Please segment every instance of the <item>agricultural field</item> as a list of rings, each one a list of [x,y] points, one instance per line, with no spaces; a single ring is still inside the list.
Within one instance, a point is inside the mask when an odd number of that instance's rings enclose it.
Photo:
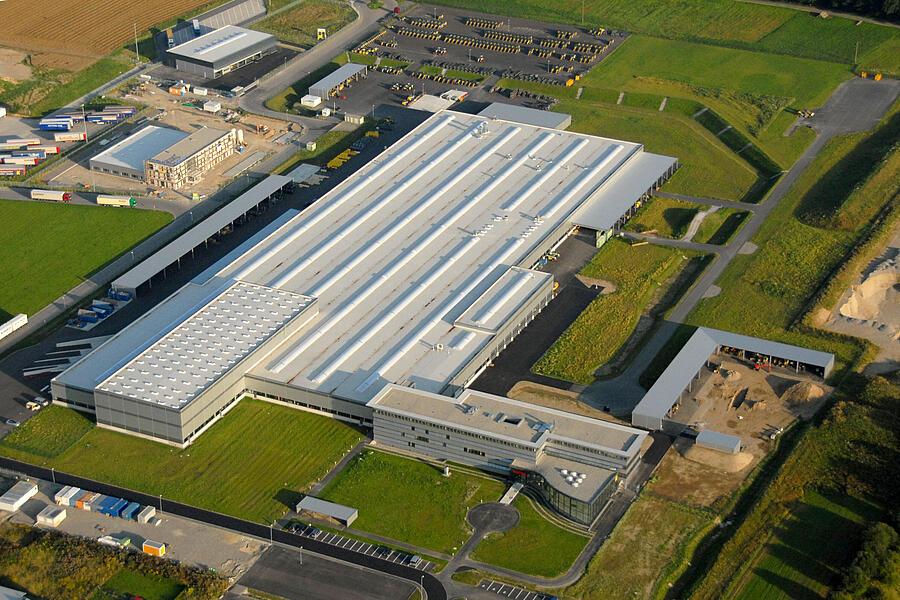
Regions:
[[[5,224],[0,233],[0,279],[4,282],[0,289],[0,321],[18,313],[33,314],[82,281],[99,268],[171,221],[172,217],[169,213],[145,210],[116,210],[85,206],[0,200],[0,221]],[[40,235],[35,235],[36,224],[40,224]]]
[[[691,259],[700,260],[698,255],[671,248],[649,244],[632,246],[617,237],[607,242],[581,271],[582,275],[610,281],[617,286],[615,292],[596,297],[532,368],[535,373],[584,384],[591,383],[598,368],[614,358],[623,348],[635,329],[641,315],[677,281],[676,274],[687,267]]]
[[[270,522],[284,513],[312,483],[324,476],[332,466],[363,437],[357,430],[337,420],[290,408],[252,399],[242,399],[239,404],[184,451],[159,443],[97,427],[92,428],[63,452],[51,457],[49,450],[35,449],[33,444],[26,450],[0,442],[0,454],[146,493],[159,494],[174,500],[258,522]],[[43,423],[47,414],[56,423],[57,413],[41,412],[21,426],[28,439],[36,439],[35,431],[47,430]],[[56,441],[46,440],[47,448],[56,448]]]
[[[698,204],[675,199],[661,198],[655,198],[645,203],[626,225],[625,230],[636,232],[653,232],[660,237],[680,239],[684,236],[692,220],[702,207]]]
[[[550,578],[564,574],[573,563],[588,542],[588,538],[559,527],[546,519],[536,510],[531,499],[519,494],[513,505],[520,513],[520,521],[515,527],[506,532],[490,534],[478,544],[471,556],[475,560],[527,574]]]
[[[212,571],[186,566],[173,561],[157,559],[137,552],[123,552],[100,545],[92,540],[26,526],[4,523],[0,527],[0,580],[5,585],[27,590],[30,598],[41,598],[47,600],[119,600],[123,598],[141,597],[147,600],[174,600],[178,598],[194,600],[214,600],[221,597],[229,583]]]
[[[565,0],[549,3],[543,0],[440,0],[439,4],[499,15],[581,25],[583,8],[585,26],[605,26],[668,39],[703,42],[711,45],[790,55],[849,64],[853,63],[856,41],[860,42],[860,63],[892,73],[899,72],[900,54],[890,51],[900,37],[896,29],[865,23],[857,27],[853,20],[835,18],[826,20],[792,9],[726,0],[682,0],[676,4],[665,0],[644,0],[638,3],[628,0],[610,0],[600,3],[582,3],[575,0]]]
[[[644,493],[631,506],[616,526],[610,537],[591,560],[584,576],[575,584],[563,590],[560,596],[571,600],[590,600],[598,598],[656,598],[666,578],[685,567],[689,561],[692,548],[701,532],[712,523],[713,518],[711,514]]]
[[[469,534],[465,519],[468,509],[480,503],[497,501],[503,493],[504,485],[495,479],[455,471],[446,479],[437,466],[411,459],[376,451],[365,451],[349,463],[319,496],[337,503],[358,507],[359,515],[353,528],[452,555],[465,542]]]
[[[329,34],[333,34],[356,18],[356,13],[348,4],[334,0],[305,0],[298,5],[290,9],[267,18],[254,24],[251,28],[273,34],[280,40],[305,48],[315,45],[317,28],[322,27],[326,28]]]

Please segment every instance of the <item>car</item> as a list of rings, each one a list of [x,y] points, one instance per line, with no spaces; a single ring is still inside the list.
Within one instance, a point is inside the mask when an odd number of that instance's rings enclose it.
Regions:
[[[39,411],[42,406],[41,404],[35,401],[28,401],[26,404],[26,408],[27,408],[32,411],[37,411],[38,409]]]
[[[13,427],[17,427],[21,424],[17,420],[9,418],[5,420],[6,425],[8,425]]]
[[[306,536],[315,539],[323,532],[320,529],[313,527]]]
[[[414,567],[418,565],[422,562],[422,558],[417,555],[413,555],[409,557],[408,562],[409,565]]]
[[[379,557],[383,557],[389,555],[391,552],[390,548],[382,545],[375,548],[373,555]]]

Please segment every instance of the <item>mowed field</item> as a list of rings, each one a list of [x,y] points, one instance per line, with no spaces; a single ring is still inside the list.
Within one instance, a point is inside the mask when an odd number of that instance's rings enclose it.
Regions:
[[[0,2],[0,44],[32,52],[49,53],[83,58],[81,65],[66,64],[65,68],[72,70],[82,67],[109,53],[133,39],[135,24],[140,35],[152,26],[174,18],[208,4],[211,0],[155,0],[151,2],[111,2],[103,0],[43,0],[28,4],[26,9],[21,2]]]
[[[0,231],[0,282],[0,320],[6,315],[21,313],[33,314],[74,286],[100,267],[171,221],[171,214],[156,211],[115,209],[33,202],[0,200],[0,221],[4,224]]]
[[[348,4],[334,0],[305,0],[293,8],[267,18],[253,25],[253,29],[267,32],[273,34],[281,40],[307,48],[313,46],[316,42],[316,30],[320,27],[325,28],[329,34],[336,32],[355,18],[356,14]]]
[[[282,515],[312,483],[325,475],[362,437],[357,430],[337,420],[258,400],[244,399],[185,450],[94,426],[85,432],[83,418],[64,408],[42,411],[0,442],[0,454],[14,458],[150,494],[161,494],[167,498],[258,522],[268,522]],[[58,434],[63,440],[53,439]]]

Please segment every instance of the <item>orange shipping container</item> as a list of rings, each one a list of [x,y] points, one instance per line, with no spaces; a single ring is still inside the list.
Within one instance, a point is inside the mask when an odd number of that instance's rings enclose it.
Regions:
[[[166,551],[166,545],[163,543],[150,540],[145,540],[142,546],[143,552],[150,555],[161,557],[165,555]]]

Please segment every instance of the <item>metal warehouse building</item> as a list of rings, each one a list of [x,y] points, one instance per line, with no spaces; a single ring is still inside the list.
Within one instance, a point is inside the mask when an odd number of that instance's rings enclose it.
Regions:
[[[158,153],[145,163],[147,184],[159,187],[177,189],[199,182],[207,171],[234,154],[243,137],[242,132],[236,129],[222,130],[203,127]]]
[[[98,424],[151,436],[183,447],[244,394],[275,400],[366,425],[373,424],[372,400],[389,384],[452,397],[461,393],[552,298],[553,276],[533,269],[578,226],[603,228],[602,241],[639,200],[675,169],[676,159],[646,153],[638,144],[449,111],[436,113],[302,212],[278,222],[224,258],[52,381],[54,399],[96,413]]]
[[[152,125],[148,125],[91,158],[89,162],[91,169],[100,172],[144,181],[145,175],[145,165],[146,161],[175,144],[188,137],[187,133],[174,129]]]
[[[227,25],[169,49],[167,54],[178,70],[212,79],[217,78],[275,51],[277,40],[273,35],[231,25]]]
[[[327,100],[338,90],[348,83],[356,80],[361,77],[365,77],[367,73],[367,65],[352,63],[348,63],[343,65],[333,72],[309,87],[309,95],[317,97],[322,100]]]
[[[825,379],[830,373],[834,364],[833,354],[714,329],[701,327],[697,329],[632,412],[632,425],[652,430],[665,429],[667,424],[674,425],[677,431],[683,429],[684,424],[678,422],[676,415],[685,391],[690,392],[694,380],[711,357],[722,352],[736,355],[743,358],[752,356],[770,364],[776,359],[783,361],[787,367],[799,371],[805,371]]]

